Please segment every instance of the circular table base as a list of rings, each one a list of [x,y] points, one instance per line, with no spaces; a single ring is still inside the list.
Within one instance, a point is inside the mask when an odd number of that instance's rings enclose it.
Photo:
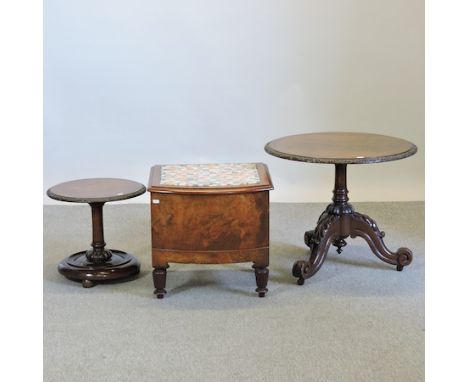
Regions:
[[[107,262],[100,264],[91,263],[86,257],[87,251],[82,251],[74,254],[63,260],[58,264],[58,271],[66,277],[72,280],[82,281],[83,287],[91,287],[95,285],[95,282],[123,279],[138,274],[140,269],[140,265],[137,259],[132,255],[122,251],[111,249],[112,256]]]

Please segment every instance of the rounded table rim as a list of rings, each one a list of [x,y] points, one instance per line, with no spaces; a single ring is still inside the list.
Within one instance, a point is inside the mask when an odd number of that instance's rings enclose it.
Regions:
[[[120,178],[107,178],[99,177],[97,178],[86,178],[76,179],[59,183],[51,187],[47,191],[47,195],[52,199],[61,201],[79,203],[92,203],[107,202],[123,200],[129,199],[137,196],[141,195],[146,192],[146,187],[142,184],[138,182],[132,180]],[[91,180],[100,181],[113,180],[124,181],[129,183],[133,183],[141,186],[139,189],[133,192],[121,195],[117,195],[105,197],[86,197],[88,198],[73,197],[57,194],[52,191],[53,188],[69,183],[74,183],[82,181],[89,181]]]
[[[284,159],[303,162],[329,164],[368,164],[385,162],[403,159],[415,154],[417,151],[417,146],[413,143],[407,140],[393,136],[371,133],[347,132],[317,132],[315,133],[307,133],[284,136],[270,141],[265,145],[264,150],[269,154]],[[411,147],[409,150],[394,154],[376,156],[372,156],[361,158],[337,158],[315,157],[305,156],[278,151],[270,146],[270,144],[279,140],[290,137],[305,136],[315,135],[313,134],[324,134],[337,135],[341,134],[364,135],[370,135],[396,139],[409,143]]]

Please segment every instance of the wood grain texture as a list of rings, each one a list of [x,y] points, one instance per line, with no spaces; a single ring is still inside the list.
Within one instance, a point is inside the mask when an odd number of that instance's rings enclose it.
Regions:
[[[401,159],[412,155],[417,152],[417,148],[413,143],[399,138],[376,134],[344,132],[330,132],[328,133],[316,133],[302,134],[283,137],[272,141],[266,144],[265,151],[271,155],[285,159],[299,161],[314,163],[341,164],[357,164],[374,163],[390,161]]]
[[[162,267],[170,263],[201,264],[223,264],[247,262],[252,262],[261,265],[265,267],[269,265],[268,257],[269,253],[269,247],[265,247],[263,248],[247,249],[241,250],[219,251],[192,251],[170,250],[162,250],[153,248],[152,253],[152,259],[153,267]]]
[[[209,195],[188,195],[155,193],[151,193],[152,229],[152,238],[153,248],[186,251],[223,251],[267,247],[269,242],[269,191],[262,191],[245,194]]]
[[[82,203],[94,203],[105,202],[129,199],[145,193],[146,187],[140,183],[130,180],[115,178],[89,178],[75,180],[58,184],[50,188],[46,193],[50,198],[62,201]]]

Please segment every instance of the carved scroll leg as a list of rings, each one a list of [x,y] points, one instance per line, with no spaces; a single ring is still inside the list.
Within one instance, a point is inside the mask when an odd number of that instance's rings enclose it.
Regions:
[[[299,286],[304,284],[304,280],[311,277],[319,270],[323,263],[332,242],[336,239],[339,234],[339,216],[335,215],[329,215],[320,220],[316,228],[311,235],[311,253],[308,261],[295,261],[292,271],[293,276],[298,278],[297,282]]]
[[[357,236],[364,238],[374,254],[383,261],[390,264],[395,265],[398,271],[402,271],[404,266],[410,265],[413,256],[410,249],[403,247],[399,248],[396,252],[391,252],[386,246],[383,240],[385,233],[380,231],[375,221],[365,214],[354,213],[352,219],[350,236],[353,238]]]
[[[265,296],[268,291],[267,284],[268,282],[269,270],[265,264],[258,264],[254,263],[253,267],[255,272],[256,284],[257,284],[256,293],[257,291],[259,297],[265,297]]]
[[[314,236],[314,230],[309,230],[311,231],[306,231],[304,234],[304,241],[305,245],[309,247],[310,248],[312,244],[313,234]]]
[[[153,280],[155,289],[154,292],[156,295],[158,299],[162,299],[166,293],[165,287],[166,283],[166,278],[167,270],[168,266],[164,267],[158,267],[153,270]]]
[[[313,243],[312,240],[313,239],[315,230],[309,230],[304,233],[304,242],[306,246],[311,247]],[[328,219],[328,213],[326,209],[323,213],[322,211],[322,213],[317,221],[317,226],[319,226],[323,220],[324,221],[327,217]]]

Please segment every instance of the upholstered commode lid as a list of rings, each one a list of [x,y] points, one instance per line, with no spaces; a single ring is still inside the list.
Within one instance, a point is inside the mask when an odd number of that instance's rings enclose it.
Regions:
[[[224,163],[220,164],[177,164],[157,165],[152,168],[148,187],[149,191],[182,192],[194,193],[233,192],[249,192],[273,189],[270,178],[266,165],[259,163]]]

